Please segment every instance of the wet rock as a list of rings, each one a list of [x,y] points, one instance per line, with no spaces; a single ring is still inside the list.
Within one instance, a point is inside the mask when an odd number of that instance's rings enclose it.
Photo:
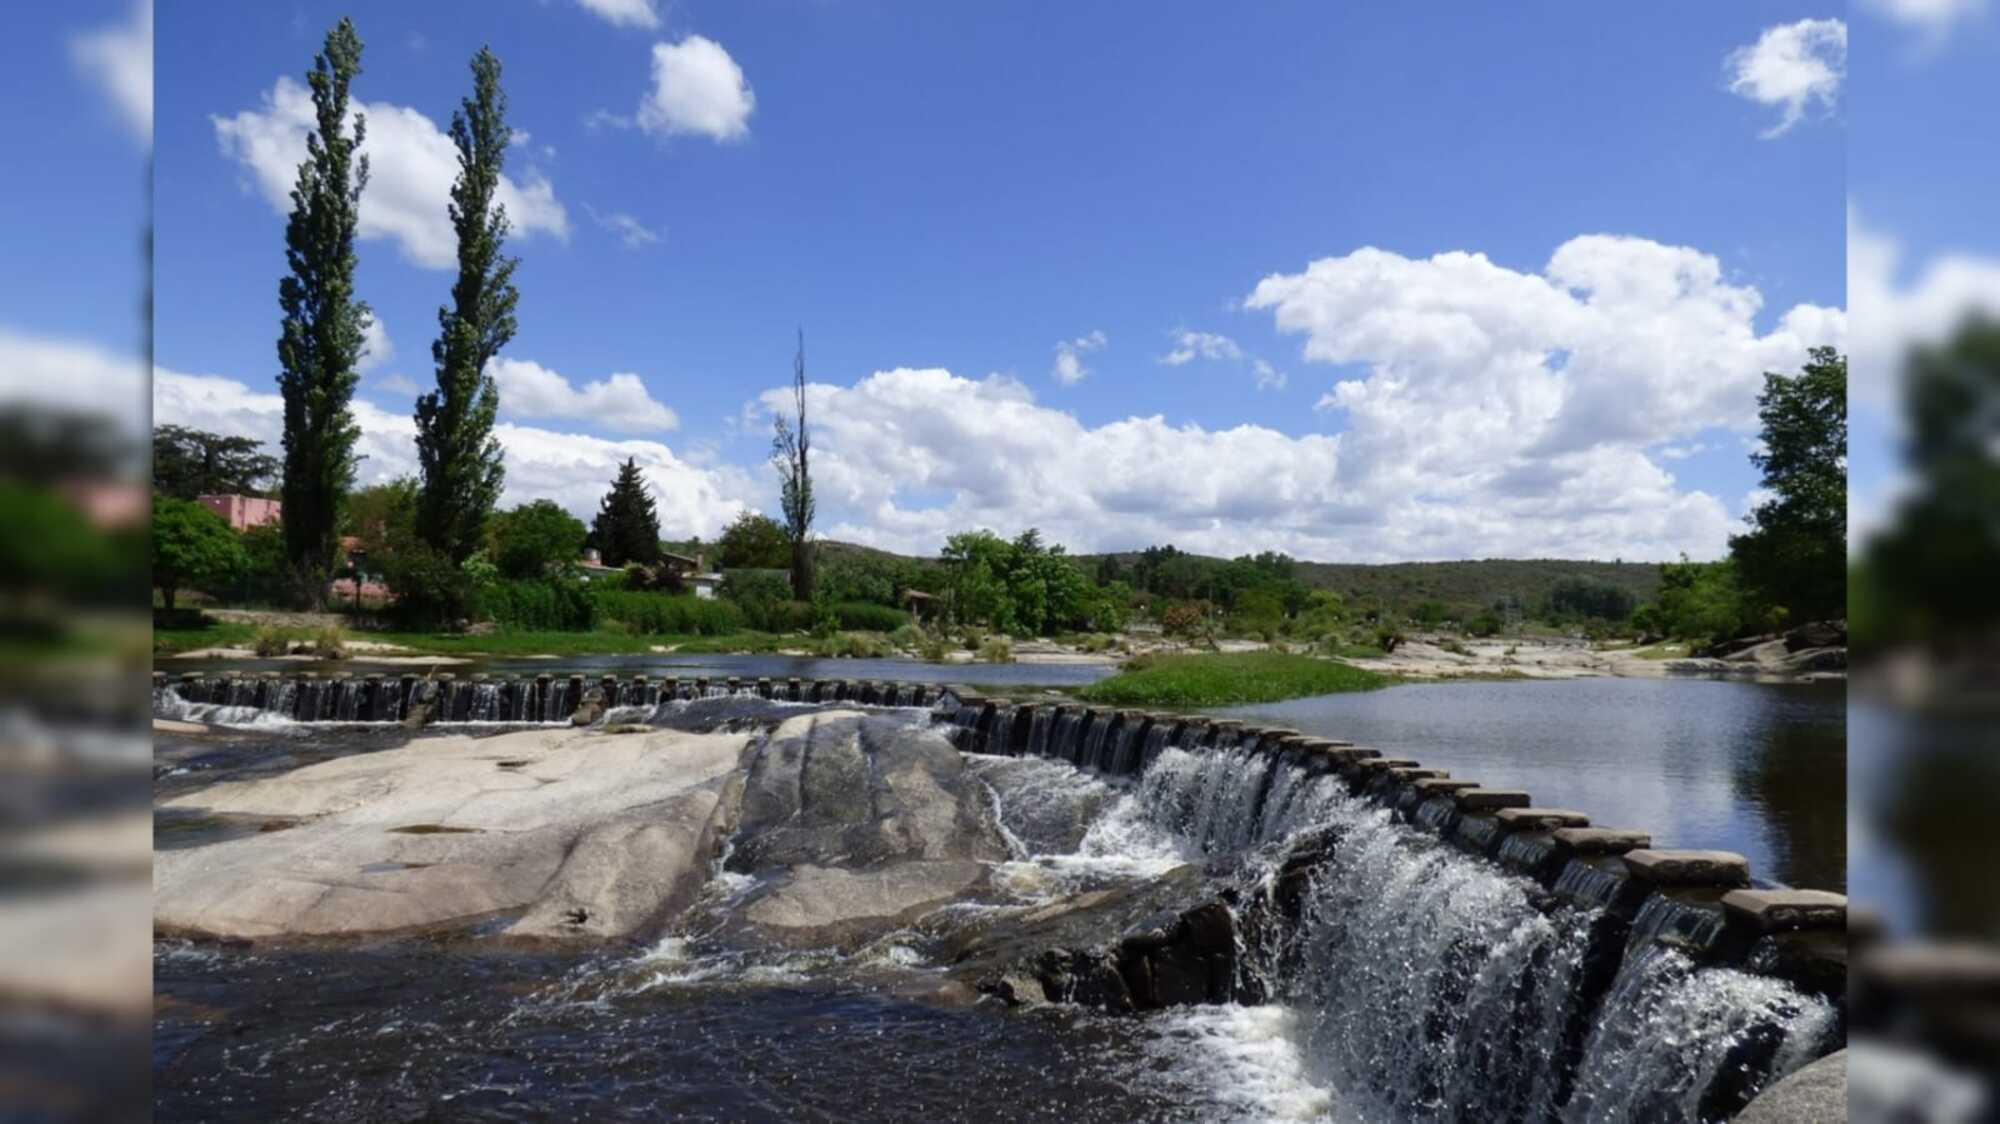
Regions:
[[[981,862],[961,861],[906,861],[868,870],[802,865],[772,878],[768,887],[740,910],[740,920],[752,928],[751,934],[788,947],[852,947],[886,931],[909,925],[939,906],[972,898],[984,889],[988,870]]]
[[[1845,928],[1847,916],[1847,898],[1843,895],[1824,891],[1779,889],[1769,890],[1744,889],[1731,891],[1722,898],[1722,904],[1733,920],[1762,932],[1808,929],[1840,929]]]
[[[594,686],[587,690],[569,719],[570,725],[578,727],[590,726],[603,718],[606,710],[606,695],[602,687]]]
[[[990,787],[1002,806],[1008,809],[1009,826],[1030,854],[1065,854],[1077,851],[1095,818],[1116,798],[1116,791],[1091,779],[1089,774],[1040,758],[983,758],[967,763],[978,779]]]
[[[1634,849],[1624,855],[1625,866],[1635,879],[1657,885],[1692,886],[1742,885],[1748,882],[1748,860],[1735,852],[1711,850],[1657,850]]]
[[[1820,1059],[1794,1072],[1762,1092],[1734,1119],[1734,1124],[1816,1124],[1847,1119],[1847,1054],[1843,1049]]]
[[[581,731],[534,730],[480,738],[453,735],[419,738],[400,748],[339,757],[275,776],[224,783],[168,801],[163,806],[221,814],[297,819],[293,828],[157,853],[154,866],[155,925],[162,932],[221,938],[355,935],[424,929],[520,911],[518,936],[594,939],[646,931],[684,903],[709,869],[712,845],[747,738],[658,732],[610,737]],[[570,925],[565,913],[578,908],[586,920]],[[496,769],[500,760],[527,764]]]
[[[866,716],[851,710],[799,716],[783,723],[753,759],[745,785],[739,834],[728,865],[732,871],[751,873],[804,864],[861,868],[908,860],[1003,860],[1011,855],[994,817],[988,792],[959,754],[941,739],[898,719]]]
[[[1784,633],[1784,642],[1788,651],[1795,652],[1811,649],[1845,647],[1847,643],[1847,626],[1845,621],[1823,621],[1803,624]]]

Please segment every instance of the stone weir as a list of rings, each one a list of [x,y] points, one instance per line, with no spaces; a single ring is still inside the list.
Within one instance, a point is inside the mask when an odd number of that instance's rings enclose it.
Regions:
[[[729,697],[751,697],[798,703],[842,703],[920,708],[936,702],[941,689],[935,685],[839,679],[620,676],[556,672],[523,675],[385,674],[169,674],[153,673],[154,715],[233,724],[253,720],[260,714],[297,722],[426,724],[434,722],[549,723],[589,724],[614,707],[655,707],[666,701]]]
[[[1315,1041],[1394,1111],[1427,1117],[1453,1103],[1459,1118],[1728,1119],[1768,1082],[1845,1047],[1847,1016],[1847,900],[1840,894],[1759,883],[1739,853],[1656,848],[1646,830],[1596,825],[1580,810],[1538,806],[1526,791],[1496,788],[1349,742],[1232,720],[1085,705],[1058,698],[1011,700],[953,686],[934,710],[966,752],[1061,759],[1087,771],[1124,776],[1214,861],[1263,849],[1251,886],[1224,892],[1219,902],[1128,934],[1112,947],[1044,958],[1058,970],[1041,987],[1116,1010],[1159,1006],[1160,957],[1208,957],[1210,986],[1194,988],[1193,1001],[1257,1002],[1276,994],[1315,1013]],[[1462,857],[1416,866],[1410,849],[1427,835]],[[995,983],[1001,995],[1037,970],[1031,963]],[[1098,965],[1096,982],[1075,969],[1080,961]],[[1462,923],[1467,910],[1491,916]]]

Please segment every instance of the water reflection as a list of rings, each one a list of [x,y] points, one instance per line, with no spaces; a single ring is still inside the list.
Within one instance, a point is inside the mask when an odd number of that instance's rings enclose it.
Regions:
[[[1852,710],[1854,766],[1851,790],[1856,895],[1882,914],[1893,930],[1936,937],[2000,938],[2000,884],[1994,879],[1992,861],[2000,835],[1994,819],[1993,794],[2000,791],[2000,725],[1990,717],[1894,711],[1875,703],[1857,701]]]
[[[1795,885],[1841,890],[1846,887],[1845,794],[1846,729],[1844,688],[1841,684],[1771,685],[1703,680],[1586,679],[1561,681],[1457,682],[1403,685],[1372,693],[1331,696],[1234,709],[1231,713],[1379,748],[1386,754],[1411,757],[1490,787],[1527,789],[1538,804],[1586,811],[1598,824],[1648,830],[1658,846],[1722,848],[1747,854],[1758,877]]]

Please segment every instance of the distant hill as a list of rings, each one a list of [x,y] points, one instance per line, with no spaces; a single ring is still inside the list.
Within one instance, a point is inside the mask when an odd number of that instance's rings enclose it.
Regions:
[[[1541,604],[1554,586],[1565,579],[1583,578],[1628,589],[1641,604],[1656,598],[1659,587],[1658,563],[1584,561],[1557,559],[1484,559],[1441,562],[1407,562],[1376,564],[1300,562],[1296,570],[1301,581],[1314,588],[1332,591],[1350,599],[1379,599],[1406,608],[1430,599],[1452,606],[1488,607],[1511,594],[1529,611]],[[856,544],[829,541],[821,544],[823,555],[907,557]],[[1122,564],[1132,564],[1139,556],[1138,552],[1115,552]],[[1093,572],[1102,555],[1077,555]],[[934,563],[936,558],[916,558],[918,562]]]

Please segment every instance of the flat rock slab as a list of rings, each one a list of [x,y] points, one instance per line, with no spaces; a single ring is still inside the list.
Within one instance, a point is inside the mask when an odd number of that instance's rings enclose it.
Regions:
[[[1846,923],[1847,900],[1844,895],[1824,891],[1739,889],[1730,891],[1722,899],[1722,905],[1729,914],[1748,923],[1759,932],[1771,932],[1810,929],[1843,929]]]
[[[1350,759],[1350,764],[1360,772],[1371,774],[1375,772],[1392,770],[1422,768],[1421,763],[1412,759],[1376,757],[1372,758],[1357,758]]]
[[[1495,814],[1501,825],[1513,830],[1552,830],[1560,828],[1579,828],[1588,827],[1590,823],[1589,817],[1582,812],[1567,809],[1526,806],[1499,809]]]
[[[476,738],[456,735],[420,737],[399,748],[344,756],[271,777],[225,783],[178,796],[163,807],[304,821],[283,830],[155,853],[154,926],[161,932],[244,939],[375,934],[435,927],[520,910],[519,936],[619,937],[638,931],[694,896],[708,875],[728,785],[749,741],[747,735],[669,732],[610,735],[564,728]]]
[[[1748,858],[1738,853],[1715,850],[1668,850],[1634,849],[1623,856],[1626,866],[1636,879],[1659,885],[1690,886],[1741,885],[1749,880]]]
[[[1417,792],[1426,795],[1448,795],[1467,789],[1478,787],[1478,783],[1470,780],[1460,780],[1441,777],[1418,779],[1413,786]]]
[[[1819,1124],[1847,1119],[1847,1055],[1844,1049],[1818,1060],[1792,1073],[1762,1092],[1734,1120],[1734,1124]]]
[[[1651,846],[1651,835],[1645,832],[1599,827],[1566,827],[1555,830],[1553,837],[1560,846],[1578,854],[1622,854]]]
[[[1525,791],[1472,788],[1459,791],[1454,794],[1454,800],[1460,809],[1468,811],[1488,811],[1529,807],[1533,801],[1531,795]]]
[[[1417,766],[1391,768],[1389,774],[1399,781],[1419,781],[1431,779],[1446,779],[1450,775],[1447,770]]]

